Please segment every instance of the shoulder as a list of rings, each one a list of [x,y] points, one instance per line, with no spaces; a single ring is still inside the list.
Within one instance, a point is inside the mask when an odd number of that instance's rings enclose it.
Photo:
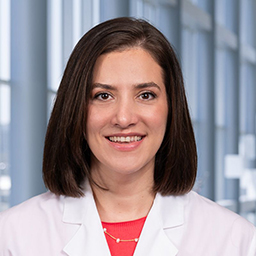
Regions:
[[[187,217],[188,221],[196,223],[199,229],[204,230],[211,230],[213,236],[218,236],[215,240],[219,238],[225,239],[226,243],[230,242],[234,248],[240,249],[244,247],[247,252],[247,248],[255,247],[252,249],[256,251],[256,246],[255,242],[256,236],[256,230],[253,224],[246,220],[246,219],[235,213],[204,197],[199,195],[195,192],[191,191],[188,195],[187,206]]]
[[[29,212],[33,209],[40,209],[38,208],[42,207],[42,209],[50,208],[55,205],[56,205],[57,202],[61,200],[60,197],[50,192],[47,192],[31,198],[5,211],[1,212],[0,211],[0,215],[1,217],[13,215],[14,214],[26,212],[26,211]]]
[[[218,218],[223,218],[227,217],[229,220],[233,220],[239,217],[239,215],[223,207],[209,199],[200,195],[194,191],[190,191],[190,192],[184,195],[176,196],[163,196],[159,195],[160,200],[162,207],[164,210],[171,211],[172,209],[172,205],[179,206],[177,205],[182,206],[184,210],[184,214],[188,217],[191,215],[201,216],[202,217],[209,218],[213,215],[215,219]]]
[[[233,223],[236,219],[240,219],[245,221],[245,223],[250,223],[236,213],[232,211],[228,210],[228,209],[205,197],[200,195],[193,191],[191,191],[191,192],[187,194],[188,200],[187,199],[187,204],[186,206],[188,211],[192,211],[197,213],[198,215],[200,212],[200,216],[203,217],[207,218],[211,218],[211,217],[217,220],[221,220],[229,223]]]
[[[62,197],[59,197],[50,192],[48,192],[32,198],[18,205],[0,213],[0,247],[3,253],[8,253],[2,255],[9,255],[9,251],[13,255],[33,255],[30,253],[24,254],[29,246],[31,252],[34,252],[36,248],[45,252],[49,248],[42,248],[41,241],[48,242],[51,238],[56,244],[57,239],[55,237],[57,233],[57,230],[62,230],[62,221],[61,220],[63,208]],[[46,253],[43,255],[50,255]],[[51,227],[46,229],[45,227]]]
[[[204,251],[208,255],[232,255],[236,256],[241,255],[254,255],[256,252],[256,230],[252,223],[251,223],[239,215],[192,191],[187,194],[182,196],[160,196],[161,205],[160,203],[161,211],[164,211],[164,218],[169,222],[175,215],[177,219],[183,219],[175,229],[169,229],[168,234],[178,246],[182,252],[186,251],[185,255],[189,252],[193,252],[193,255],[203,255]],[[196,245],[200,244],[200,248]]]
[[[208,220],[214,223],[214,222],[218,222],[224,225],[229,225],[233,227],[233,229],[235,229],[242,225],[243,227],[247,227],[252,230],[254,230],[254,226],[248,221],[236,213],[231,211],[224,207],[211,200],[200,195],[193,191],[192,191],[186,196],[188,196],[187,205],[184,206],[187,207],[187,211],[191,214],[195,213],[198,217],[200,217],[204,220]]]
[[[50,192],[46,192],[46,193],[36,196],[20,204],[0,213],[0,230],[4,230],[5,227],[10,230],[10,227],[15,226],[16,229],[20,226],[24,226],[27,224],[35,222],[41,220],[46,216],[53,214],[57,214],[61,212],[63,207],[61,203],[61,197],[57,196]]]

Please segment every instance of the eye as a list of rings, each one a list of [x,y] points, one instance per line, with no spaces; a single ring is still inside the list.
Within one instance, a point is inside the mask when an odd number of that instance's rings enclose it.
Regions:
[[[104,92],[103,93],[99,93],[94,96],[94,99],[98,99],[104,101],[106,101],[110,99],[111,98],[113,97],[108,93]]]
[[[150,92],[145,92],[141,94],[140,93],[139,98],[141,98],[143,100],[150,100],[156,98],[156,95],[154,93]]]

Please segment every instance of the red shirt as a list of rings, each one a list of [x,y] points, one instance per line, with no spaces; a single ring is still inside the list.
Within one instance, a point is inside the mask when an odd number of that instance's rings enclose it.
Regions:
[[[143,218],[131,221],[110,223],[106,222],[102,222],[103,229],[106,229],[105,236],[112,256],[132,256],[135,250],[137,243],[134,238],[139,238],[141,232],[146,219],[146,217]],[[121,241],[123,240],[133,240],[131,241]],[[119,238],[121,240],[120,241],[115,239]]]

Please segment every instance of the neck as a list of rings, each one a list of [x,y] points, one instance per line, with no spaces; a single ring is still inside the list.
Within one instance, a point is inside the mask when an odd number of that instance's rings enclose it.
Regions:
[[[98,185],[91,184],[96,204],[101,220],[105,222],[119,222],[133,220],[145,217],[148,213],[152,205],[154,200],[155,194],[152,189],[154,184],[153,177],[153,172],[149,173],[144,173],[140,178],[136,175],[115,175],[115,177],[110,177],[104,178],[94,175],[93,179]],[[107,189],[103,189],[97,186],[99,185]]]

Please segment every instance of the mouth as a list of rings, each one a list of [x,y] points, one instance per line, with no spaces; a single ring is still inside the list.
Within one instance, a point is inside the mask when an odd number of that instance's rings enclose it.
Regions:
[[[115,143],[126,143],[137,142],[142,140],[144,136],[111,136],[106,138],[108,139],[108,140]]]

